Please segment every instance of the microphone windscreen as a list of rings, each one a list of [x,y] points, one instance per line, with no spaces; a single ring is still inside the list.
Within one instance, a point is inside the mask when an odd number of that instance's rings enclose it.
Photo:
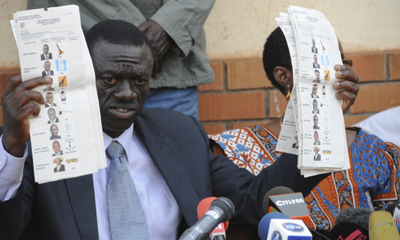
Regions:
[[[368,239],[368,228],[365,228],[355,223],[351,222],[346,222],[342,221],[334,226],[332,230],[329,233],[327,237],[332,240],[342,240],[344,239],[349,240]]]
[[[341,210],[335,220],[335,222],[334,227],[342,222],[349,222],[354,223],[364,228],[364,229],[368,229],[369,221],[369,217],[373,211],[371,209],[367,208],[354,207],[350,207]]]
[[[225,214],[223,219],[220,220],[223,222],[228,221],[232,218],[235,211],[235,209],[234,205],[231,200],[225,197],[220,197],[211,202],[210,208],[212,208],[214,206],[219,208],[222,209]]]
[[[373,240],[388,239],[395,240],[399,240],[400,238],[400,237],[394,222],[390,213],[385,211],[375,211],[370,215],[369,220],[369,239]]]
[[[198,219],[202,218],[204,215],[210,208],[212,202],[218,198],[216,197],[207,197],[209,198],[202,199],[198,205],[197,208],[197,213]],[[228,229],[229,223],[229,221],[224,221],[226,222],[223,222],[225,229]]]
[[[270,196],[285,194],[294,193],[290,188],[283,186],[278,186],[269,190],[265,195],[263,199],[263,209],[266,214],[270,211],[268,209],[269,207],[269,200]]]
[[[213,201],[218,198],[216,197],[208,197],[206,198],[201,200],[197,207],[197,213],[198,219],[199,219],[204,216],[204,215],[209,209],[212,201]]]

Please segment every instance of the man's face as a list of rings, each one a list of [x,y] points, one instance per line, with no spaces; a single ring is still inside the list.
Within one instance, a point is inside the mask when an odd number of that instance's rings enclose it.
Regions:
[[[314,125],[318,125],[318,118],[315,114],[314,117]]]
[[[48,53],[49,49],[48,45],[44,45],[43,48],[43,52],[46,56]]]
[[[316,54],[314,54],[314,62],[317,63],[318,63],[318,59]]]
[[[44,64],[44,67],[45,71],[49,71],[51,66],[50,62],[48,61],[47,60]]]
[[[96,77],[96,84],[100,107],[102,121],[103,131],[112,137],[117,137],[124,131],[131,126],[141,111],[148,95],[153,59],[150,51],[146,45],[140,46],[130,46],[114,44],[105,41],[101,41],[96,43],[92,51],[92,56]]]
[[[318,109],[318,105],[317,101],[313,101],[313,110],[317,110]]]
[[[54,141],[53,144],[53,149],[55,153],[61,152],[60,151],[60,145],[58,141]]]
[[[47,93],[45,97],[46,98],[46,102],[49,104],[52,104],[53,102],[54,97],[52,93]]]
[[[315,155],[319,154],[318,153],[318,149],[316,148],[314,148]]]
[[[320,72],[319,71],[315,71],[315,77],[316,75],[315,80],[320,80]]]
[[[55,161],[56,165],[59,166],[60,166],[61,162],[60,159],[57,158]]]
[[[57,136],[58,134],[58,129],[57,125],[52,125],[51,128],[51,132],[52,136]]]
[[[317,90],[319,88],[315,85],[313,85],[312,92],[315,96],[317,94]]]
[[[315,41],[316,40],[312,39],[312,46],[315,47]]]
[[[51,121],[54,121],[56,118],[56,113],[54,109],[52,108],[51,107],[48,111],[48,116]]]
[[[319,137],[318,132],[317,133],[315,130],[314,135],[315,142],[318,142],[319,141]]]

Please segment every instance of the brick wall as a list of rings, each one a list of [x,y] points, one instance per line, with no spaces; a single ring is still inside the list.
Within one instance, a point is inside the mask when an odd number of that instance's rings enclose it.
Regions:
[[[254,60],[220,61],[212,61],[211,65],[215,74],[215,82],[199,86],[199,116],[208,134],[230,129],[258,124],[265,124],[279,117],[286,111],[286,101],[283,95],[271,85],[264,72],[261,59]],[[346,58],[353,59],[353,68],[360,78],[359,84],[360,90],[355,103],[345,115],[345,123],[347,127],[364,119],[377,112],[400,105],[400,52],[388,52],[375,54],[347,54]]]
[[[254,60],[220,61],[213,61],[211,64],[215,74],[215,81],[210,84],[199,86],[199,117],[208,133],[214,133],[230,129],[258,124],[265,124],[281,116],[286,108],[286,101],[283,95],[271,85],[266,76],[260,59]],[[400,52],[390,52],[375,54],[350,54],[345,57],[353,59],[353,68],[360,78],[359,84],[360,90],[356,102],[345,115],[345,124],[349,126],[360,121],[377,112],[400,105]],[[10,77],[19,73],[18,69],[14,70],[0,70],[0,93],[2,94]],[[0,125],[3,125],[2,111],[0,111]]]

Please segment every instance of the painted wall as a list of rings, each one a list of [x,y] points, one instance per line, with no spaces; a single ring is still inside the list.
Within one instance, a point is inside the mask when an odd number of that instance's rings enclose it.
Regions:
[[[314,8],[324,13],[333,26],[345,49],[346,55],[353,60],[355,72],[360,76],[360,91],[355,103],[345,116],[346,126],[351,125],[375,113],[400,104],[400,35],[400,16],[397,12],[400,8],[400,0],[386,0],[382,1],[370,0],[305,0],[301,1],[285,0],[217,0],[206,23],[207,41],[207,50],[216,79],[214,83],[200,86],[199,103],[200,118],[208,133],[255,124],[263,124],[282,115],[285,110],[286,103],[282,95],[270,84],[265,75],[261,61],[262,49],[266,38],[272,30],[277,27],[275,18],[279,16],[279,12],[286,12],[289,5],[296,5],[300,3],[302,7]],[[19,61],[15,42],[9,24],[12,14],[17,11],[26,9],[26,0],[0,0],[0,96],[3,91],[10,77],[19,73]],[[0,108],[0,125],[2,125],[2,112]]]
[[[316,9],[322,12],[334,27],[337,35],[345,47],[346,52],[358,53],[400,50],[400,15],[398,11],[400,7],[400,0],[394,0],[379,1],[373,0],[305,0],[301,1],[285,0],[217,0],[206,24],[207,39],[208,43],[207,48],[209,56],[213,59],[232,59],[255,58],[261,57],[262,48],[266,38],[277,26],[275,18],[279,16],[279,12],[287,12],[288,5],[297,5],[303,7]]]
[[[206,23],[207,41],[207,50],[211,60],[232,59],[251,59],[260,57],[262,47],[266,37],[277,25],[274,19],[282,12],[287,12],[288,5],[296,5],[301,3],[301,7],[314,8],[323,12],[334,27],[345,48],[346,52],[358,53],[400,50],[400,26],[400,16],[397,12],[400,8],[400,0],[387,0],[383,1],[369,0],[319,0],[315,1],[307,0],[300,1],[286,0],[217,0],[211,13]],[[1,0],[0,9],[0,70],[19,68],[17,51],[9,25],[9,20],[12,19],[12,15],[15,11],[26,9],[26,0]]]

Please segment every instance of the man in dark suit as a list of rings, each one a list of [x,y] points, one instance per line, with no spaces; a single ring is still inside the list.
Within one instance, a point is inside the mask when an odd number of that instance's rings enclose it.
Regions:
[[[318,63],[318,59],[317,54],[314,54],[314,57],[313,68],[320,68],[320,65]]]
[[[59,121],[59,120],[56,116],[56,112],[54,108],[49,108],[47,112],[48,116],[49,119],[47,123],[50,124],[54,123],[58,123]]]
[[[46,92],[45,97],[46,102],[45,104],[45,108],[49,107],[53,107],[57,106],[54,102],[54,96],[52,92]]]
[[[150,239],[177,239],[184,230],[197,222],[197,205],[202,199],[212,196],[224,196],[232,200],[236,209],[235,215],[232,221],[243,222],[256,226],[263,215],[262,200],[267,191],[276,186],[286,186],[294,190],[307,194],[326,174],[304,179],[297,168],[297,156],[282,154],[283,160],[264,170],[256,177],[244,169],[239,168],[224,156],[216,156],[209,148],[209,139],[200,122],[194,118],[174,111],[157,109],[142,110],[146,98],[148,94],[153,61],[151,45],[141,31],[129,23],[116,20],[108,20],[95,25],[85,36],[93,61],[95,71],[105,147],[117,140],[124,148],[129,171],[134,173],[134,180],[139,197],[145,195],[141,203],[146,219]],[[12,77],[3,96],[3,111],[10,114],[4,114],[5,125],[1,143],[7,154],[19,164],[12,183],[0,186],[0,239],[19,239],[21,235],[25,239],[88,239],[111,238],[106,194],[107,168],[90,175],[43,184],[35,184],[33,175],[32,156],[26,150],[26,143],[29,138],[29,130],[28,119],[31,114],[38,115],[40,110],[36,104],[29,104],[29,100],[35,100],[44,105],[43,95],[30,89],[49,83],[44,78],[29,79],[22,84],[20,77]],[[0,173],[0,181],[3,173],[11,171],[12,166],[6,165]],[[144,166],[136,170],[135,165]],[[21,165],[21,158],[26,160]]]
[[[311,98],[319,98],[318,93],[317,95],[318,89],[318,85],[317,84],[313,84],[311,96]]]
[[[51,68],[51,64],[50,61],[45,61],[43,67],[44,65],[44,71],[42,71],[42,77],[49,76],[50,76],[54,75],[54,71],[49,69]]]
[[[315,153],[314,157],[314,161],[321,161],[321,155],[319,153],[319,149],[320,151],[319,147],[314,147],[314,151]]]
[[[319,120],[317,115],[314,115],[313,120],[314,122],[313,129],[315,129],[319,130],[321,128],[318,126]]]
[[[54,154],[51,155],[54,156],[58,156],[63,155],[63,151],[61,150],[61,146],[59,142],[58,141],[54,141],[52,144],[53,149],[54,153]]]
[[[319,145],[322,143],[320,143],[318,131],[314,131],[314,145]]]
[[[311,49],[313,53],[318,53],[318,50],[315,45],[315,41],[316,40],[312,39],[312,48]]]
[[[50,135],[50,140],[61,139],[61,136],[58,135],[58,126],[55,124],[51,124],[50,127],[51,137]]]
[[[41,60],[45,60],[52,59],[52,53],[49,53],[49,46],[46,44],[44,44],[43,47],[43,54],[41,54]]]
[[[60,172],[65,171],[65,165],[64,165],[60,163],[64,160],[63,159],[62,157],[58,157],[54,159],[53,162],[57,165],[54,169],[55,174],[56,172]]]
[[[315,114],[319,114],[318,103],[316,99],[314,99],[313,102],[313,108],[312,113]]]

